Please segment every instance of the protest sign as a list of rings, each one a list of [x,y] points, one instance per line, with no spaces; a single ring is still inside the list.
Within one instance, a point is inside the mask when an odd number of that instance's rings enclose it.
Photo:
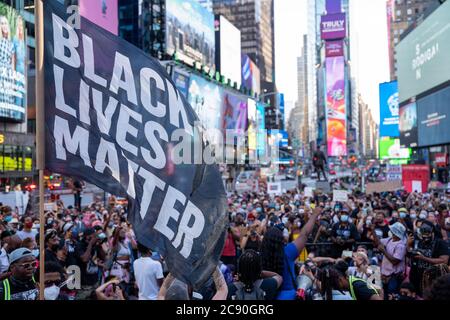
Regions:
[[[382,182],[370,183],[366,184],[366,193],[368,194],[386,192],[395,191],[399,190],[403,188],[402,181],[384,181],[386,182]]]
[[[75,29],[68,23],[69,19],[63,6],[55,1],[44,1],[45,34],[44,52],[45,82],[45,167],[50,171],[80,178],[96,185],[107,192],[128,199],[129,208],[128,220],[132,225],[139,242],[163,255],[170,271],[174,276],[197,287],[207,280],[216,266],[223,248],[228,218],[225,214],[226,196],[218,166],[194,157],[203,151],[195,149],[199,146],[207,149],[196,123],[198,117],[180,93],[160,63],[124,40],[109,33],[82,17],[82,29]],[[179,163],[175,155],[180,156],[183,161]]]
[[[270,195],[281,195],[282,192],[281,187],[281,183],[279,182],[275,182],[271,183],[268,183],[267,186],[267,193]]]
[[[344,190],[333,190],[333,201],[346,202],[348,201],[348,191]]]
[[[304,193],[305,191],[305,197],[314,197],[314,189],[310,187],[305,187]]]

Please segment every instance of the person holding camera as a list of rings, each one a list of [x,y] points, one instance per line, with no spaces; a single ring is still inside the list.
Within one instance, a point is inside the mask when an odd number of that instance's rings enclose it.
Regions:
[[[418,294],[422,296],[425,289],[426,289],[423,285],[423,277],[426,270],[434,266],[442,264],[447,266],[449,258],[449,251],[446,242],[436,238],[434,233],[435,231],[434,226],[431,222],[424,220],[418,231],[415,239],[411,234],[408,239],[408,252],[411,258],[411,268],[409,276],[411,282],[417,290]]]
[[[123,291],[120,285],[120,280],[119,280],[115,278],[111,278],[113,279],[109,281],[99,287],[95,290],[97,300],[125,300]]]
[[[390,232],[390,236],[387,238],[379,239],[376,232],[373,233],[375,247],[383,254],[381,266],[381,271],[383,286],[385,294],[385,299],[387,299],[389,295],[398,294],[402,282],[404,278],[406,264],[405,266],[406,254],[406,228],[402,223],[397,222],[389,226]]]

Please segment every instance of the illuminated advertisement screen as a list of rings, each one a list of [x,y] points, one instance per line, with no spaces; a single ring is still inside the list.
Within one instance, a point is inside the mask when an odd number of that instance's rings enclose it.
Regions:
[[[213,83],[208,81],[201,77],[191,74],[189,84],[188,101],[198,116],[202,126],[206,129],[216,129],[221,130],[221,105],[223,98],[222,88]],[[218,132],[211,132],[210,139],[211,142],[216,144],[220,142]]]
[[[215,70],[215,43],[214,20],[214,15],[195,0],[166,0],[166,51],[168,55],[172,55],[176,52],[177,58],[192,66],[196,61],[206,66],[211,69]]]
[[[24,20],[14,9],[0,2],[0,98],[0,118],[7,121],[20,122],[24,122],[26,117],[26,79],[25,75],[26,61],[26,53]]]
[[[427,91],[450,80],[450,65],[449,61],[450,43],[450,2],[447,1],[441,5],[399,43],[396,47],[396,59],[398,64],[399,98],[400,103]]]
[[[256,150],[257,146],[257,132],[258,128],[257,117],[256,103],[255,100],[249,99],[248,100],[248,144],[249,150]]]
[[[172,77],[176,87],[185,97],[186,98],[188,97],[189,81],[189,75],[179,72],[175,70],[173,73]]]
[[[215,23],[216,41],[219,45],[218,49],[218,59],[216,60],[217,68],[222,75],[231,80],[232,85],[236,81],[238,88],[241,84],[241,33],[239,29],[222,16],[216,16]]]
[[[450,143],[450,87],[442,89],[417,101],[418,117],[418,139],[419,147]]]
[[[238,96],[224,89],[223,101],[222,106],[222,128],[225,130],[236,130],[238,133],[243,134],[246,132],[247,128],[248,117],[247,113],[248,111],[247,98],[243,96]]]
[[[387,137],[381,137],[379,145],[380,151],[379,155],[381,159],[410,159],[411,153],[411,148],[401,148],[400,139],[398,139]]]
[[[79,0],[79,9],[80,15],[92,22],[114,34],[118,36],[118,0]]]
[[[344,44],[343,40],[338,40],[334,41],[326,41],[325,46],[325,53],[326,57],[344,56]]]
[[[328,156],[343,156],[347,155],[346,113],[345,84],[345,70],[344,57],[330,57],[326,59],[326,108],[327,130],[327,134]]]
[[[418,143],[418,137],[417,114],[417,106],[415,102],[414,103],[410,103],[400,107],[399,110],[399,121],[400,141],[402,147],[417,147]]]
[[[265,130],[265,108],[264,104],[258,103],[256,108],[257,114],[257,126],[258,130],[257,135],[257,152],[259,156],[265,154],[266,150],[266,146],[267,134]]]
[[[397,81],[392,82],[380,84],[379,88],[380,102],[380,137],[399,137],[399,108],[398,93],[398,89]]]
[[[344,39],[346,36],[346,17],[345,13],[337,13],[325,15],[321,17],[321,40],[331,40]]]
[[[274,141],[278,141],[278,147],[284,148],[288,147],[288,134],[286,131],[282,130],[269,130],[268,135],[272,136],[274,139]]]
[[[242,64],[242,85],[246,88],[256,93],[261,93],[260,84],[260,71],[254,62],[250,59],[248,55],[242,54],[241,58]]]

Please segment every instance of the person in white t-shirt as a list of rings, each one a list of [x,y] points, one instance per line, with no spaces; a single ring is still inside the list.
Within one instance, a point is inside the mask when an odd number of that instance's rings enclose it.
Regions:
[[[136,282],[136,284],[139,290],[139,300],[156,300],[158,295],[159,291],[164,279],[162,266],[160,262],[156,261],[151,258],[152,254],[151,250],[138,242],[138,250],[141,255],[139,259],[135,260],[133,264]]]
[[[33,221],[31,217],[26,217],[24,220],[24,226],[22,230],[17,232],[17,235],[22,239],[20,240],[25,240],[26,238],[30,238],[34,241],[37,234],[37,231],[32,229],[33,227]]]

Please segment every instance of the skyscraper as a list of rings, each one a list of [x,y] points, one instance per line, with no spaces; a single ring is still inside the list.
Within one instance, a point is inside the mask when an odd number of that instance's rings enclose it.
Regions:
[[[308,94],[308,40],[307,35],[303,35],[303,45],[302,54],[297,60],[298,95],[296,108],[298,108],[297,112],[299,115],[298,122],[293,122],[293,125],[296,125],[299,132],[299,138],[302,144],[307,151],[309,143],[309,117]]]
[[[395,47],[400,40],[400,37],[407,28],[421,20],[429,10],[430,11],[439,6],[439,0],[417,0],[413,1],[407,0],[387,0],[387,14],[388,32],[389,50],[390,72],[390,77],[392,81],[397,79],[397,62],[395,58]]]
[[[261,73],[261,82],[275,82],[275,74],[274,70],[275,66],[274,33],[274,0],[212,0],[214,13],[222,15],[241,31],[241,45],[242,53],[249,55],[259,68]]]

